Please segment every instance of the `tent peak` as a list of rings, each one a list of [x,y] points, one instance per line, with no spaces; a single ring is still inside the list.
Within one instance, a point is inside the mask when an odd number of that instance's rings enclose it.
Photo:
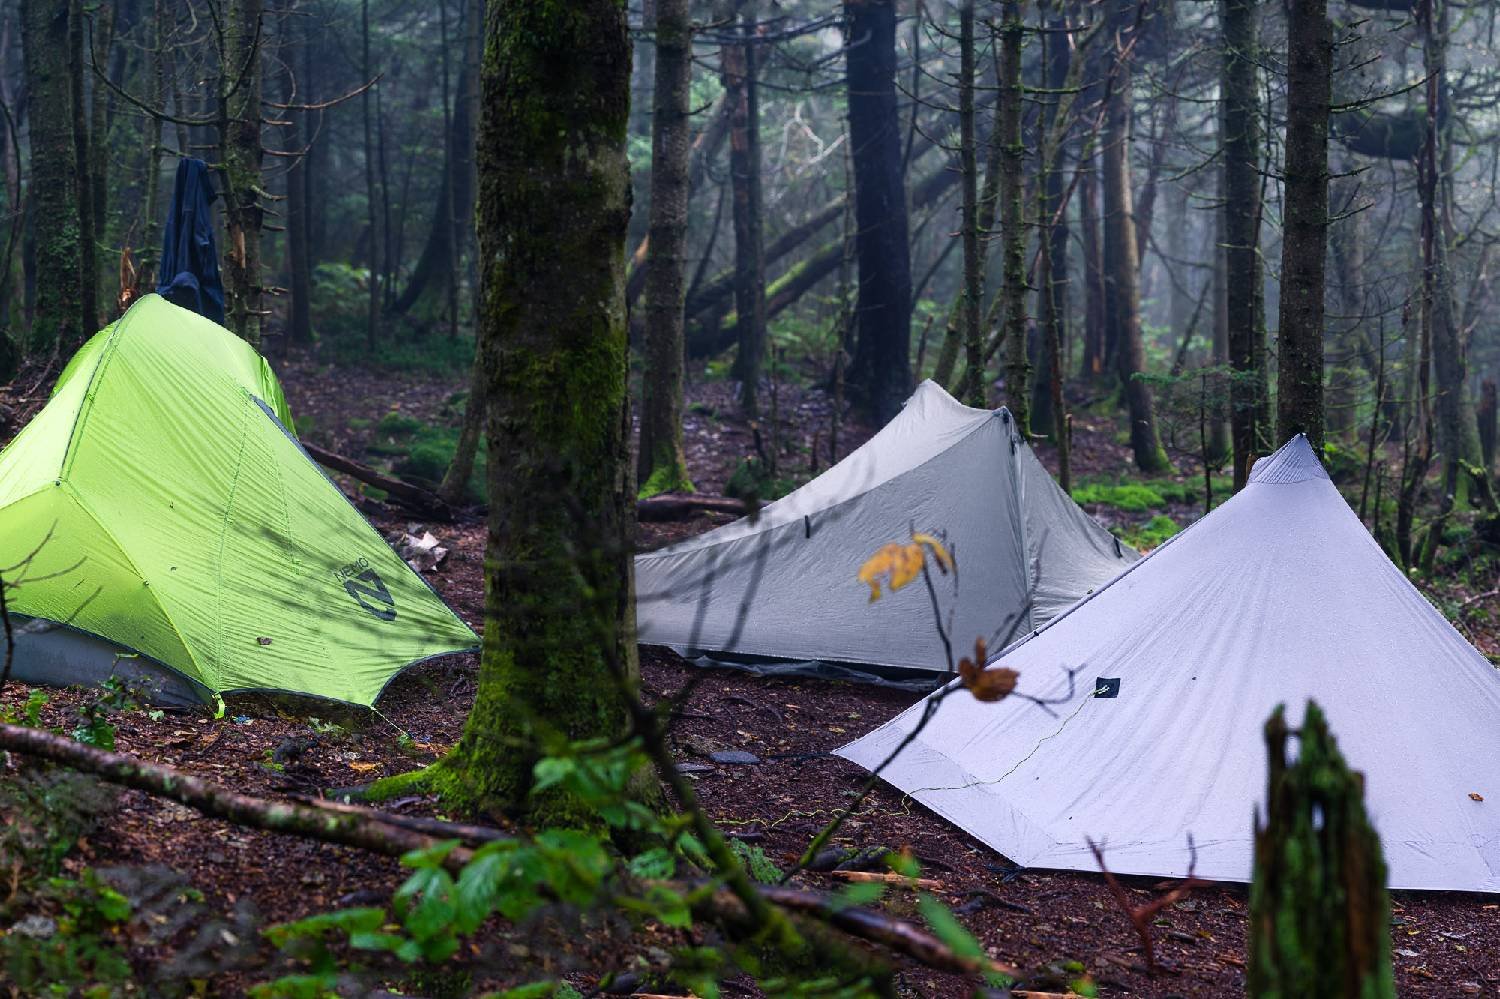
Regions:
[[[1300,482],[1312,479],[1330,479],[1327,473],[1304,433],[1298,433],[1274,453],[1256,461],[1248,479],[1248,483],[1263,483],[1280,484]]]

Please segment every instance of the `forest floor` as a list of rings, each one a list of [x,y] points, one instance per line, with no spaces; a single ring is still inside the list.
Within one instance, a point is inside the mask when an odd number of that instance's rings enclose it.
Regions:
[[[404,877],[395,861],[355,851],[240,828],[133,790],[115,796],[63,864],[65,872],[93,866],[137,904],[127,933],[143,994],[181,994],[196,979],[205,994],[238,995],[248,984],[274,977],[271,949],[257,929],[337,907],[385,903]],[[837,842],[850,847],[908,847],[942,886],[938,892],[994,957],[1025,968],[1078,961],[1106,996],[1228,996],[1244,994],[1247,892],[1238,884],[1204,887],[1162,912],[1151,931],[1163,972],[1148,975],[1137,936],[1100,875],[1012,869],[1002,857],[890,788],[882,785],[845,825]],[[790,864],[826,819],[847,801],[866,773],[829,752],[907,708],[919,694],[850,683],[697,670],[664,649],[645,649],[641,666],[647,692],[665,696],[700,678],[671,737],[712,819],[780,864]],[[132,709],[114,717],[119,750],[196,773],[244,792],[275,797],[355,784],[414,769],[457,740],[475,691],[475,657],[452,656],[410,669],[390,686],[375,721],[314,720],[266,698],[237,698],[223,717]],[[1492,897],[1397,892],[1393,931],[1398,987],[1404,996],[1500,995],[1500,904]],[[300,431],[312,441],[353,457],[367,458],[381,418],[394,407],[422,421],[450,421],[460,378],[336,369],[296,356],[278,364]],[[676,938],[653,929],[603,923],[581,928],[565,913],[551,913],[523,927],[495,927],[470,958],[481,980],[514,984],[561,973],[583,989]],[[690,384],[687,424],[689,470],[702,491],[719,493],[742,457],[754,452],[755,431],[735,417],[731,385],[710,380]],[[473,522],[426,525],[452,553],[428,579],[476,630],[482,625],[484,526]],[[802,478],[826,466],[831,407],[823,393],[784,385],[782,439]],[[1130,479],[1129,456],[1106,421],[1080,418],[1075,424],[1075,479]],[[965,982],[908,963],[899,971],[906,995],[966,996]],[[50,690],[43,721],[66,728],[92,694]],[[712,527],[726,519],[704,516],[683,524],[643,525],[643,548]],[[463,995],[477,980],[409,982],[403,994]],[[1168,514],[1184,524],[1195,515],[1191,501],[1129,514],[1096,508],[1105,520]],[[417,526],[377,503],[360,500],[373,521],[386,533]],[[753,765],[714,765],[702,757],[724,748],[749,751],[762,761]],[[1159,879],[1124,878],[1135,905],[1161,894]],[[1500,653],[1500,634],[1491,622],[1470,635],[1485,652]],[[397,811],[432,815],[434,801],[415,795],[390,804]],[[868,428],[846,423],[840,435],[840,455],[868,436]],[[915,905],[896,894],[888,904],[899,914],[915,918]],[[29,692],[13,683],[3,700],[20,706]],[[836,887],[829,875],[806,874],[805,884]],[[22,415],[36,400],[1,399]],[[1454,582],[1444,597],[1462,601],[1468,593]],[[728,995],[753,993],[732,984]]]

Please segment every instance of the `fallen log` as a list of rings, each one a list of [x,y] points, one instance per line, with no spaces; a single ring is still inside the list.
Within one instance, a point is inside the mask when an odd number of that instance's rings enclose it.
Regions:
[[[637,501],[637,519],[643,522],[656,522],[680,520],[702,513],[723,513],[743,517],[749,510],[742,500],[729,497],[679,493],[665,493]]]
[[[482,836],[433,836],[391,823],[394,816],[376,810],[309,799],[307,803],[275,801],[242,794],[177,769],[115,752],[101,750],[40,729],[0,724],[0,749],[45,760],[186,805],[206,815],[253,828],[353,847],[392,857],[433,846],[447,839],[478,839]],[[838,896],[802,889],[757,884],[756,892],[781,909],[814,917],[846,933],[906,955],[936,970],[965,974],[996,970],[1017,977],[1016,968],[962,956],[924,929],[873,909],[851,906]],[[726,887],[702,894],[703,883],[660,882],[664,887],[696,895],[692,905],[700,916],[735,925],[749,918],[743,902]],[[442,865],[455,875],[472,860],[472,851],[459,845],[446,854]],[[495,838],[508,838],[501,830],[492,830]],[[465,827],[471,833],[481,827]]]
[[[339,455],[304,441],[300,445],[312,459],[325,467],[348,475],[362,482],[380,489],[409,509],[424,516],[447,521],[453,519],[454,510],[434,493],[417,485],[385,475],[352,459]]]
[[[894,872],[877,872],[850,870],[834,870],[826,873],[833,878],[856,883],[877,883],[917,890],[940,891],[944,890],[943,882],[935,879],[914,878]]]
[[[335,811],[317,805],[268,800],[236,792],[207,780],[164,765],[151,763],[120,753],[102,750],[38,729],[0,723],[0,749],[45,760],[100,777],[107,782],[171,799],[212,817],[271,832],[295,835],[395,857],[442,842],[438,837],[397,826],[368,815]],[[455,871],[467,864],[473,853],[459,846],[444,863]]]

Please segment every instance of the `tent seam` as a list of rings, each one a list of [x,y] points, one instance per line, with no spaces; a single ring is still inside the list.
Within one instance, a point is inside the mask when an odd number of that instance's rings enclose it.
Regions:
[[[232,515],[243,465],[248,433],[248,408],[242,405],[241,410],[239,445],[235,466],[224,508],[214,562],[215,598],[215,618],[213,660],[216,664],[221,661],[224,632],[223,609],[224,597],[224,556],[230,519]],[[244,396],[251,396],[248,390],[242,389]]]
[[[134,306],[116,321],[108,340],[100,350],[99,358],[92,372],[69,433],[62,460],[59,464],[58,480],[66,478],[71,462],[75,456],[75,444],[80,437],[90,415],[97,395],[99,381],[107,364],[115,355],[120,340],[127,328],[132,315],[136,310]]]

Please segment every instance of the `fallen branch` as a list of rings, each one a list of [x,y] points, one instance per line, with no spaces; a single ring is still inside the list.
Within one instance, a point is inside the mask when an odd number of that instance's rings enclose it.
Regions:
[[[426,516],[449,521],[453,518],[453,509],[435,494],[421,487],[383,474],[354,460],[328,451],[304,441],[300,443],[308,455],[319,464],[333,470],[347,474],[358,480],[382,490],[412,510]]]
[[[1017,968],[987,959],[981,960],[961,956],[924,929],[876,910],[858,906],[849,906],[836,896],[802,889],[761,885],[756,889],[765,899],[780,908],[814,917],[845,933],[912,958],[935,970],[959,974],[1001,973],[1012,978],[1022,978],[1022,972]],[[706,915],[733,922],[749,919],[738,897],[722,888],[700,904]]]
[[[637,501],[637,518],[643,522],[659,522],[685,519],[702,512],[721,513],[743,516],[749,511],[742,500],[721,496],[672,493],[654,496]]]
[[[409,816],[351,803],[294,794],[291,799],[322,810],[361,817],[406,829],[441,840],[457,839],[467,843],[483,843],[514,839],[514,836],[496,828],[464,823],[458,823],[422,816]]]
[[[304,802],[279,802],[234,792],[214,783],[167,766],[88,746],[40,729],[0,724],[0,749],[42,759],[98,776],[106,781],[175,801],[209,816],[253,828],[348,846],[395,857],[451,839],[492,840],[508,838],[501,830],[395,815],[361,806],[309,799]],[[924,929],[874,910],[849,906],[835,895],[800,889],[756,884],[754,893],[778,909],[810,915],[849,935],[887,947],[937,970],[962,974],[996,971],[1015,977],[1019,974],[1010,966],[963,957]],[[751,921],[742,899],[727,888],[721,888],[694,901],[702,916],[742,924]],[[442,865],[456,875],[472,858],[472,851],[461,846],[447,852]],[[688,893],[703,886],[663,881],[663,886]],[[433,834],[410,827],[421,821]]]
[[[118,753],[101,750],[43,730],[0,723],[0,749],[40,758],[100,777],[106,781],[177,801],[209,816],[270,832],[295,835],[395,857],[442,842],[439,838],[391,823],[380,813],[360,814],[316,805],[273,801],[242,794],[173,768]],[[472,852],[461,847],[452,851],[443,863],[455,872],[467,864]]]
[[[861,883],[879,883],[893,886],[932,891],[944,890],[943,882],[934,879],[914,878],[894,872],[879,872],[844,870],[834,870],[826,873],[832,877],[842,880]]]

